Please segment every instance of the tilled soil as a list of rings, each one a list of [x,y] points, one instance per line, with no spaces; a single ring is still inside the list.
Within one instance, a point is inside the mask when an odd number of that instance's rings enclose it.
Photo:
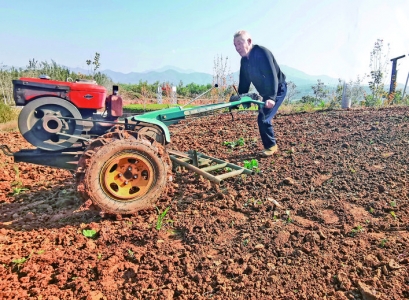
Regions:
[[[228,113],[188,120],[170,127],[172,138],[169,148],[182,151],[191,149],[241,165],[246,161],[257,160],[256,175],[243,175],[225,180],[220,187],[184,169],[175,173],[171,188],[160,198],[156,210],[142,212],[134,216],[101,216],[96,208],[84,206],[76,191],[73,175],[68,171],[22,163],[14,163],[11,157],[1,154],[0,170],[0,299],[304,299],[409,299],[409,178],[409,107],[380,108],[278,115],[274,121],[280,152],[272,157],[262,158],[258,153],[261,148],[255,113],[234,113],[235,122]],[[6,144],[14,151],[31,146],[16,132],[0,132],[0,144]],[[93,229],[98,233],[92,239],[84,236],[83,229]],[[242,139],[245,144],[232,147],[224,144]]]

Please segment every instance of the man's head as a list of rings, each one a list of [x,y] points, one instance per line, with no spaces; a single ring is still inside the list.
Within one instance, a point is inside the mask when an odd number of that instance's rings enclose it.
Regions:
[[[250,35],[247,31],[243,30],[240,30],[234,34],[234,45],[236,49],[237,52],[243,57],[248,57],[253,45],[252,44],[252,40]]]

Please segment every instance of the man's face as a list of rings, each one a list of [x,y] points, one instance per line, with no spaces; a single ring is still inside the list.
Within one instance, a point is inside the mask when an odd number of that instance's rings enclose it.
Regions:
[[[250,53],[251,47],[251,40],[250,38],[248,39],[247,40],[240,36],[239,36],[235,38],[234,39],[234,45],[236,49],[236,51],[241,55],[239,56],[246,57]]]

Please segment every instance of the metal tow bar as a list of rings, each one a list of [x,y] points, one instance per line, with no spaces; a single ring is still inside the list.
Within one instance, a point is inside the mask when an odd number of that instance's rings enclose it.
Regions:
[[[209,180],[218,184],[222,184],[224,179],[240,175],[241,174],[254,175],[254,171],[248,169],[213,157],[208,156],[195,150],[190,150],[186,153],[173,150],[168,150],[171,159],[173,163],[173,169],[176,170],[178,166],[184,167],[200,175]],[[230,168],[232,170],[219,175],[214,175],[209,172],[214,171],[226,168]]]

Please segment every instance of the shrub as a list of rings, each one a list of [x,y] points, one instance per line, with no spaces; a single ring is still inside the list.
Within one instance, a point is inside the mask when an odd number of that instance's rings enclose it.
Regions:
[[[5,123],[17,119],[18,115],[18,111],[14,108],[6,104],[0,102],[0,123]]]

